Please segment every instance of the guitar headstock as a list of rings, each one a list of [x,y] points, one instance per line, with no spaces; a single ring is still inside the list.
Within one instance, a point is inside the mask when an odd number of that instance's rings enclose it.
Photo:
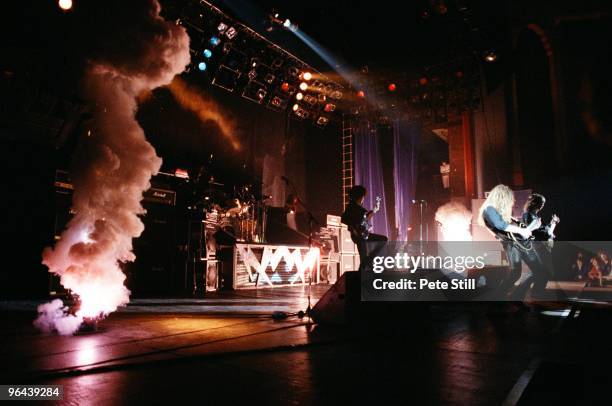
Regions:
[[[380,210],[380,206],[382,199],[380,196],[378,196],[374,199],[376,200],[375,207],[373,208],[373,212],[378,212]]]

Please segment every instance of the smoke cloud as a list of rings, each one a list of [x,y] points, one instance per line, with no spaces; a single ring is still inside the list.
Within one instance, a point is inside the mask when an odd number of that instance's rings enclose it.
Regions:
[[[156,0],[120,3],[134,9],[127,11],[129,18],[124,27],[114,27],[116,39],[106,38],[88,64],[83,81],[84,93],[93,110],[87,133],[80,146],[72,173],[74,188],[72,207],[76,213],[54,248],[48,247],[43,252],[43,262],[51,272],[60,276],[61,284],[79,298],[79,308],[71,315],[59,299],[39,307],[39,317],[34,324],[45,332],[56,331],[61,334],[73,334],[84,319],[105,316],[128,302],[130,291],[124,286],[125,276],[120,267],[120,263],[136,259],[132,251],[132,239],[140,236],[144,229],[143,223],[138,216],[145,212],[141,204],[143,192],[149,188],[151,177],[157,173],[162,163],[135,118],[137,107],[137,96],[170,83],[189,63],[189,38],[183,27],[164,20],[160,15],[160,6]],[[106,31],[113,35],[107,26]]]
[[[217,124],[223,137],[230,143],[234,150],[241,150],[241,145],[237,138],[235,125],[233,121],[226,116],[215,101],[202,95],[200,90],[192,88],[184,81],[177,77],[169,84],[168,88],[180,105],[184,108],[194,113],[202,122],[211,121]]]
[[[460,202],[452,201],[442,206],[439,207],[435,214],[435,219],[440,225],[443,241],[472,241],[472,236],[470,230],[472,215],[470,211]]]

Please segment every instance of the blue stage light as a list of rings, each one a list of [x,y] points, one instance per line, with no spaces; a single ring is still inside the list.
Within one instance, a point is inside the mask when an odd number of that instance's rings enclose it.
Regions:
[[[212,51],[208,50],[210,49],[205,49],[203,52],[204,57],[209,58],[213,57],[212,56]]]
[[[214,36],[212,38],[211,36],[210,43],[214,46],[215,46],[219,45],[221,41],[218,37]]]
[[[198,69],[201,71],[205,71],[207,68],[207,67],[206,63],[202,62],[201,61],[198,65]]]

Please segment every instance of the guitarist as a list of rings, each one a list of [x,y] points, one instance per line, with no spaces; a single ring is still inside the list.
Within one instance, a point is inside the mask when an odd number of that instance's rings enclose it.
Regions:
[[[546,200],[544,196],[534,192],[529,198],[525,204],[522,219],[522,223],[527,224],[531,224],[534,220],[539,219],[541,220],[540,212],[544,207]],[[551,241],[555,239],[554,231],[556,226],[560,221],[558,216],[553,215],[549,224],[545,226],[541,226],[533,231],[533,236],[536,241]]]
[[[522,301],[530,287],[535,280],[543,279],[544,273],[540,258],[531,244],[522,244],[520,240],[528,240],[531,236],[533,231],[541,226],[541,219],[536,219],[526,227],[522,227],[510,217],[515,201],[513,192],[509,187],[500,184],[494,187],[481,207],[478,220],[480,224],[486,226],[501,242],[507,257],[510,267],[509,275],[501,284],[499,288],[501,294],[512,300]],[[510,293],[516,281],[521,277],[522,267],[522,260],[526,263],[530,270],[529,274],[511,294]],[[538,289],[542,290],[541,284],[536,284]],[[534,290],[535,295],[543,292]]]
[[[377,201],[377,205],[374,209],[369,211],[362,206],[367,191],[365,187],[360,185],[355,185],[349,191],[349,202],[341,218],[342,223],[347,225],[350,232],[352,241],[356,244],[360,257],[360,270],[364,268],[383,247],[388,238],[382,235],[369,233],[369,229],[368,222],[378,210],[380,201]]]

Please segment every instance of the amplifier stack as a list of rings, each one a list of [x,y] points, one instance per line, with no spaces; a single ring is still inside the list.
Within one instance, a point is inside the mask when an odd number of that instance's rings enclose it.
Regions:
[[[342,224],[340,216],[327,214],[327,229],[334,237],[334,239],[337,243],[334,250],[330,251],[327,258],[322,258],[322,264],[328,263],[330,267],[327,272],[329,274],[327,279],[329,283],[335,283],[344,272],[356,271],[359,267],[359,257],[356,245],[352,242],[349,231],[346,225]]]

